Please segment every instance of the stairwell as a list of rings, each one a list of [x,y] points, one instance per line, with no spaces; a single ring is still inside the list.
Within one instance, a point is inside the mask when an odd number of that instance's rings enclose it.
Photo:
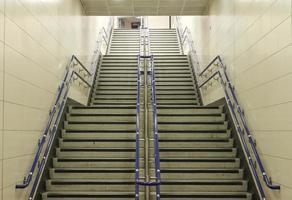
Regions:
[[[236,136],[227,117],[227,112],[224,106],[202,106],[201,100],[193,70],[187,55],[183,55],[176,29],[149,29],[148,48],[153,55],[156,75],[156,90],[158,117],[159,144],[161,171],[161,192],[159,198],[167,200],[177,200],[181,199],[196,200],[245,200],[258,199],[253,189],[254,185],[244,164],[244,157],[239,152],[241,147],[236,140]],[[45,190],[41,195],[42,200],[54,200],[135,199],[135,167],[136,123],[137,79],[137,56],[141,50],[141,31],[114,29],[108,54],[103,56],[96,78],[95,87],[90,101],[89,106],[70,106],[66,114],[61,135],[55,148],[55,153],[46,182]],[[154,146],[151,99],[151,82],[148,76],[149,66],[144,64],[141,98],[142,111],[141,116],[142,123],[140,141],[140,176],[143,181],[155,180],[154,154],[153,150]],[[151,200],[158,199],[156,194],[155,187],[146,187],[140,186],[139,200]]]

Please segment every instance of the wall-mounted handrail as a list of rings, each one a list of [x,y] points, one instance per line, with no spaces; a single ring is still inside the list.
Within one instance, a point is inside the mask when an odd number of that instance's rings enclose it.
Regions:
[[[177,30],[179,37],[181,45],[182,51],[182,53],[186,53],[184,51],[184,46],[186,41],[187,43],[189,48],[189,52],[188,53],[190,57],[190,60],[194,69],[194,74],[197,78],[199,76],[198,74],[200,70],[199,66],[199,62],[195,47],[194,41],[193,41],[190,29],[186,26],[184,29],[181,20],[179,16],[176,16],[176,22]]]
[[[57,111],[57,109],[60,105],[61,97],[64,90],[68,81],[68,76],[71,79],[75,73],[78,77],[83,77],[71,69],[74,65],[74,61],[81,62],[75,58],[77,57],[73,55],[70,60],[70,63],[63,80],[59,88],[58,89],[58,94],[55,101],[54,105],[49,115],[49,119],[45,129],[42,137],[38,145],[38,149],[34,158],[34,160],[31,168],[28,174],[24,179],[23,183],[22,184],[18,184],[17,183],[16,188],[20,189],[22,188],[26,188],[29,184],[31,182],[34,171],[38,163],[42,149],[46,141],[46,139],[49,133],[55,129],[54,125],[52,130],[50,129],[54,118],[54,116]],[[87,84],[89,83],[82,78],[81,80]],[[83,68],[85,66],[83,65],[79,65]]]
[[[205,77],[205,73],[214,65],[220,68],[217,70],[199,85],[199,89],[206,85],[209,81],[218,75],[220,79],[220,82],[222,86],[228,105],[236,124],[236,128],[238,132],[246,154],[253,174],[258,188],[260,192],[262,199],[265,199],[266,197],[265,193],[256,169],[256,162],[258,165],[262,176],[265,183],[267,187],[273,190],[279,190],[281,185],[272,184],[271,180],[268,176],[262,161],[259,154],[257,150],[255,141],[251,134],[250,128],[249,128],[242,109],[241,108],[234,88],[226,71],[226,69],[220,56],[216,56],[207,66],[200,74],[201,77]],[[245,138],[243,133],[246,133],[249,142],[254,156],[255,158],[255,162],[249,149]],[[236,110],[239,116],[236,115]]]
[[[53,143],[61,118],[63,112],[65,107],[65,104],[67,100],[71,82],[77,79],[81,80],[87,87],[92,89],[93,81],[91,83],[83,77],[87,77],[87,76],[91,78],[94,73],[91,73],[74,54],[72,56],[66,69],[65,75],[58,89],[57,95],[52,108],[49,114],[49,118],[41,138],[39,141],[37,150],[33,160],[32,165],[29,172],[25,177],[22,184],[17,184],[16,187],[18,189],[23,189],[28,187],[32,181],[34,173],[38,165],[38,170],[29,196],[29,200],[33,199],[36,193],[37,187],[40,181],[41,176],[48,158],[49,153]],[[93,60],[91,64],[98,64],[100,57],[99,55],[101,46],[98,41],[97,49],[94,53]],[[79,66],[79,70],[76,72],[74,68],[77,64]],[[83,72],[83,76],[79,73],[85,71],[85,75]],[[44,153],[43,150],[44,146],[45,148]]]

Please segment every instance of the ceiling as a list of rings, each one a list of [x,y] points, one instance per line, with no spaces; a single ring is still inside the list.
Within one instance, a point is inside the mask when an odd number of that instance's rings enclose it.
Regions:
[[[180,15],[203,15],[208,5],[209,0],[80,0],[84,8],[87,15],[104,16],[143,16],[148,15],[146,16],[161,15],[171,16]]]

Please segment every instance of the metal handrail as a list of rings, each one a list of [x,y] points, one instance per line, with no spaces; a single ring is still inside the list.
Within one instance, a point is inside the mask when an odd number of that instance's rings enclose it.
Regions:
[[[238,132],[246,154],[253,174],[256,181],[257,186],[260,192],[262,199],[266,198],[265,192],[262,185],[257,172],[256,167],[256,163],[258,163],[261,174],[265,183],[267,187],[273,190],[279,190],[281,185],[272,184],[271,180],[268,176],[262,161],[256,147],[255,141],[251,134],[250,128],[249,128],[242,109],[239,104],[237,96],[235,92],[235,89],[230,80],[229,76],[227,75],[226,68],[220,56],[216,56],[207,66],[200,74],[201,78],[204,74],[211,66],[215,65],[220,68],[217,70],[203,82],[199,86],[200,89],[205,85],[212,79],[218,75],[220,79],[220,82],[224,91],[225,96],[227,100],[228,105],[236,124],[236,128]],[[256,161],[254,162],[246,141],[245,136],[244,138],[244,133],[246,133],[248,138],[248,142],[250,143],[254,157],[255,157]],[[239,119],[236,114],[236,110],[239,115]],[[233,104],[234,101],[235,107]],[[243,127],[240,126],[243,125]],[[233,103],[232,101],[233,98]]]
[[[141,83],[141,73],[140,66],[141,62],[140,55],[138,55],[137,58],[137,93],[136,112],[136,151],[135,170],[135,199],[138,200],[139,200],[139,191],[140,185],[138,184],[140,180],[140,173],[139,175],[140,167],[140,101]]]
[[[153,119],[153,123],[154,143],[155,165],[156,183],[156,199],[159,200],[160,200],[160,191],[161,177],[160,164],[159,145],[158,123],[157,110],[156,88],[155,72],[154,63],[154,58],[152,54],[151,56],[151,61],[150,59],[151,65],[151,75],[152,95],[152,105]]]
[[[159,146],[159,139],[158,134],[157,115],[156,102],[155,83],[155,79],[154,66],[153,55],[141,55],[141,49],[140,47],[139,54],[137,57],[137,91],[136,114],[136,149],[135,172],[135,200],[139,200],[139,190],[140,186],[156,186],[156,200],[160,200],[160,185],[161,181],[160,174],[160,169]],[[154,143],[155,152],[155,156],[154,154],[155,160],[156,181],[153,182],[149,181],[150,182],[144,181],[140,181],[140,173],[139,175],[140,167],[140,112],[140,106],[141,78],[141,68],[140,70],[141,63],[141,59],[150,59],[151,68],[152,72],[151,80],[152,86],[152,96],[154,131],[155,145]],[[142,30],[140,26],[140,46],[141,44]],[[144,76],[147,76],[147,72],[148,71],[144,72]]]
[[[78,58],[74,55],[72,55],[71,59],[71,63],[72,61],[75,65],[74,60],[78,62],[77,63],[81,66],[82,69],[78,71],[81,72],[84,70],[88,76],[91,76],[92,75],[91,72],[88,71],[88,70]]]
[[[135,174],[136,185],[135,192],[135,200],[139,200],[139,187],[140,185],[147,186],[156,186],[156,200],[160,200],[160,188],[161,182],[160,167],[159,144],[158,125],[157,112],[156,91],[155,80],[154,59],[153,55],[144,56],[138,55],[137,82],[137,92],[136,115],[136,151]],[[140,142],[139,144],[140,136],[140,102],[141,80],[141,72],[140,68],[141,62],[141,58],[144,59],[150,59],[151,71],[152,98],[153,120],[154,145],[155,172],[156,176],[156,180],[154,181],[144,182],[145,181],[140,181],[139,172],[140,149]],[[143,75],[147,75],[146,71]]]
[[[29,196],[29,200],[33,199],[42,174],[44,168],[47,161],[48,155],[52,146],[61,117],[65,107],[65,104],[67,100],[70,87],[69,87],[72,80],[80,79],[84,83],[85,83],[87,87],[92,89],[93,79],[91,83],[84,78],[78,73],[85,71],[84,76],[92,77],[92,74],[96,74],[90,72],[75,55],[72,55],[70,61],[66,70],[65,75],[58,89],[58,91],[53,107],[50,112],[48,121],[46,127],[42,136],[38,144],[38,148],[34,157],[32,165],[28,174],[24,179],[22,184],[17,184],[15,189],[23,189],[28,187],[33,179],[33,175],[37,166],[38,166],[38,171],[36,176]],[[101,44],[100,46],[98,41],[97,49],[94,53],[93,60],[91,64],[97,64],[100,58],[99,53],[100,55],[100,50]],[[41,159],[41,155],[43,151],[44,146],[48,137],[49,137],[45,150]],[[77,65],[81,67],[77,73],[73,67]],[[60,110],[57,112],[58,108]],[[39,164],[40,158],[41,160]]]
[[[76,74],[78,78],[83,77],[71,69],[75,64],[74,65],[74,61],[80,62],[74,54],[70,59],[70,63],[64,78],[58,90],[59,91],[57,96],[53,107],[49,115],[49,119],[43,135],[39,142],[38,147],[38,149],[34,159],[33,164],[28,174],[24,179],[23,183],[21,184],[17,184],[16,187],[17,189],[25,188],[28,186],[32,179],[33,174],[38,162],[43,146],[45,143],[47,136],[52,130],[50,130],[50,128],[52,124],[54,116],[57,110],[57,107],[60,106],[60,102],[62,94],[63,91],[67,82],[68,77],[72,78],[74,74]],[[85,81],[86,85],[88,82],[84,80],[86,79],[81,78],[82,81]],[[83,65],[79,65],[84,69],[86,69]],[[55,128],[54,126],[53,129]]]
[[[182,53],[184,53],[184,45],[186,41],[189,47],[189,54],[192,65],[194,69],[193,70],[195,71],[193,71],[196,77],[200,76],[198,74],[200,70],[199,66],[199,62],[197,54],[195,48],[194,42],[192,38],[190,29],[186,26],[184,29],[182,26],[182,24],[179,16],[176,16],[177,31],[179,36],[180,41],[182,50]]]

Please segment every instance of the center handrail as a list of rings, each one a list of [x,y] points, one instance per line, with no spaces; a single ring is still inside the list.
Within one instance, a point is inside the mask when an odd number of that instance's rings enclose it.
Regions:
[[[153,118],[153,122],[154,142],[154,147],[155,165],[156,183],[157,183],[156,188],[156,199],[159,200],[160,198],[160,190],[161,178],[160,163],[159,144],[158,122],[157,109],[156,89],[155,71],[154,62],[154,58],[152,54],[150,59],[151,65],[151,75],[152,95],[152,106]]]
[[[255,141],[251,134],[250,128],[249,128],[242,109],[239,104],[237,96],[235,92],[235,89],[230,80],[229,76],[227,75],[226,68],[220,56],[219,55],[214,58],[200,74],[199,73],[200,77],[206,77],[205,74],[214,65],[220,68],[214,72],[199,85],[199,88],[201,88],[207,84],[207,83],[218,75],[220,79],[220,82],[223,88],[226,99],[232,115],[234,119],[236,124],[236,128],[238,132],[243,145],[244,150],[247,156],[251,169],[256,181],[257,186],[260,192],[262,198],[265,199],[266,197],[263,187],[259,178],[258,173],[256,169],[256,162],[258,163],[263,179],[267,187],[273,190],[279,190],[281,185],[272,184],[271,180],[268,176],[262,161],[259,154],[257,150]],[[245,140],[244,133],[246,133],[254,156],[257,162],[252,161],[254,160]],[[236,110],[239,115],[239,119],[236,114]],[[235,106],[233,105],[232,100],[234,101]],[[242,129],[241,124],[243,127]]]
[[[159,144],[158,123],[157,110],[156,89],[155,78],[154,59],[153,55],[147,56],[142,56],[138,55],[137,62],[138,65],[137,70],[137,91],[136,114],[136,151],[135,174],[135,180],[136,184],[135,191],[135,200],[139,200],[139,187],[140,185],[147,186],[156,186],[156,200],[160,200],[160,190],[161,178],[160,165]],[[140,181],[139,171],[140,151],[140,103],[141,81],[141,69],[140,71],[141,58],[146,59],[150,59],[151,71],[151,82],[152,88],[151,86],[152,102],[153,122],[154,144],[154,150],[155,170],[156,180],[154,181],[144,182],[145,181]],[[147,71],[146,74],[147,76]]]

